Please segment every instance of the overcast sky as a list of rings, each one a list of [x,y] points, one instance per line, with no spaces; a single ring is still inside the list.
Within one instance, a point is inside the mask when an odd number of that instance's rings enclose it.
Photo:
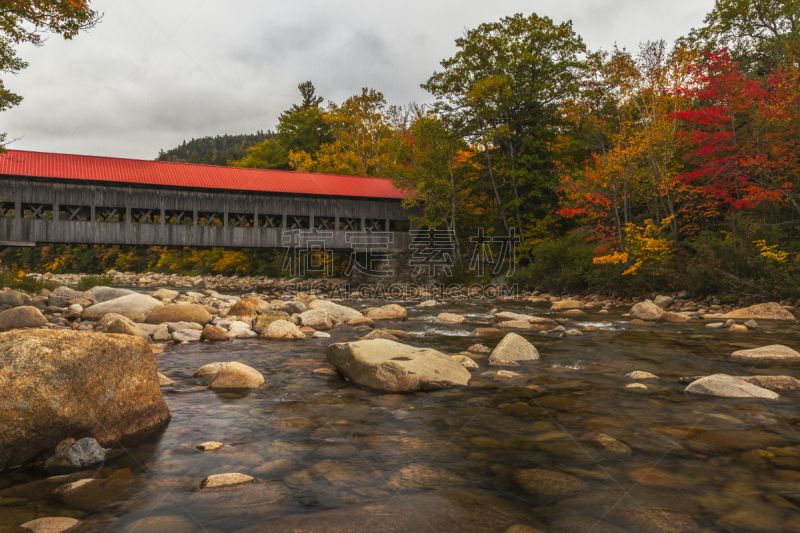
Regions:
[[[7,87],[25,97],[21,105],[0,115],[0,130],[17,139],[9,148],[146,159],[154,159],[160,150],[175,147],[184,140],[211,135],[248,133],[274,128],[279,114],[299,100],[298,83],[312,79],[320,96],[340,102],[367,85],[383,92],[390,103],[428,102],[431,98],[419,87],[439,65],[440,60],[455,54],[454,40],[468,28],[512,14],[537,12],[560,22],[569,19],[591,49],[608,49],[615,43],[634,50],[641,41],[659,39],[671,41],[700,25],[713,0],[293,0],[93,0],[91,5],[105,14],[101,25],[69,42],[52,35],[42,48],[22,47],[19,54],[31,65],[16,77],[5,77]]]

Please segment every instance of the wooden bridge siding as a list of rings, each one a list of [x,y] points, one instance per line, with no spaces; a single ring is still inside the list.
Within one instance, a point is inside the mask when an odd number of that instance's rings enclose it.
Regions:
[[[408,220],[410,212],[402,208],[399,202],[329,198],[310,198],[156,189],[136,187],[69,184],[0,178],[0,197],[16,203],[15,217],[0,219],[0,237],[4,240],[58,243],[149,245],[215,247],[283,247],[281,228],[261,228],[225,226],[197,226],[198,212],[217,212],[226,218],[229,213],[260,215],[282,215],[285,223],[287,216],[308,216],[310,227],[314,217],[355,218],[363,223],[364,219],[393,220]],[[57,213],[61,205],[91,206],[92,221],[97,207],[125,208],[126,222],[91,222],[58,220]],[[21,203],[53,204],[54,220],[23,219],[21,211]],[[158,224],[131,223],[130,213],[134,209],[152,209],[161,216]],[[166,225],[163,214],[167,210],[185,211],[193,217],[194,225]],[[336,224],[331,247],[338,250],[348,250],[350,246]],[[410,242],[408,233],[395,232],[391,250],[407,247]]]

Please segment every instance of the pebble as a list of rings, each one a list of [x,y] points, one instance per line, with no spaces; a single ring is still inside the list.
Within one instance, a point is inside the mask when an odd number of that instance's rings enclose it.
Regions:
[[[209,441],[197,445],[196,448],[202,451],[211,451],[216,450],[224,446],[224,444],[219,442],[213,441]]]

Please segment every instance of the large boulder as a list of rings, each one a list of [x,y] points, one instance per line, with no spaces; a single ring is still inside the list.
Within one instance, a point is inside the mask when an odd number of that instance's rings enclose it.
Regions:
[[[257,298],[247,298],[239,301],[230,308],[228,314],[238,316],[254,316],[263,314],[272,311],[272,307],[267,301]]]
[[[327,357],[340,373],[354,383],[377,390],[385,391],[402,392],[445,388],[456,385],[466,385],[472,375],[463,366],[446,355],[433,349],[419,348],[384,339],[373,339],[354,342],[333,344],[329,347]]]
[[[261,373],[249,366],[236,362],[229,362],[220,368],[216,373],[211,381],[210,386],[211,389],[256,389],[265,383],[264,379]]]
[[[279,311],[274,311],[272,312],[263,314],[258,316],[252,328],[256,333],[261,334],[266,331],[270,324],[277,321],[291,321],[289,314]]]
[[[539,354],[536,348],[524,338],[515,333],[508,333],[492,352],[489,359],[490,363],[499,362],[507,362],[530,361],[539,360]]]
[[[177,322],[183,322],[196,323],[202,325],[209,323],[213,318],[204,306],[196,304],[172,304],[157,308],[147,314],[145,322],[152,324],[159,324]]]
[[[84,299],[96,303],[97,301],[96,297],[89,291],[83,292],[76,291],[63,286],[59,286],[48,296],[48,305],[58,307],[68,307],[68,301],[74,299]]]
[[[98,286],[86,291],[90,293],[95,297],[97,303],[102,303],[129,295],[138,294],[134,291],[128,289],[107,287],[103,286]]]
[[[161,394],[154,355],[146,342],[137,337],[59,330],[30,330],[0,333],[0,388],[3,392],[0,402],[0,470],[24,463],[44,451],[51,450],[63,439],[93,437],[104,447],[137,445],[170,418],[169,410]]]
[[[664,313],[664,311],[649,299],[635,304],[631,309],[630,314],[630,318],[648,321],[657,321]]]
[[[775,302],[754,305],[743,309],[739,309],[725,314],[707,314],[704,318],[722,319],[747,320],[753,319],[757,320],[761,319],[791,321],[795,321],[796,319],[793,314]]]
[[[147,295],[139,294],[131,294],[91,306],[82,312],[81,317],[86,320],[95,321],[101,319],[106,313],[115,313],[126,317],[136,322],[144,322],[146,317],[154,310],[164,306],[161,302]]]
[[[5,292],[0,292],[0,305],[8,305],[12,307],[16,307],[24,305],[31,301],[31,298],[27,295],[23,293],[16,291],[9,291]]]
[[[800,363],[800,353],[784,345],[771,345],[757,348],[736,351],[731,354],[731,359],[750,364],[765,363],[783,363],[796,364]]]
[[[325,309],[316,309],[307,311],[306,311],[298,315],[300,325],[310,327],[316,330],[329,330],[333,327],[331,318]]]
[[[578,309],[585,309],[585,304],[578,300],[561,300],[556,302],[552,303],[550,310],[556,310],[560,311]]]
[[[408,316],[407,310],[402,306],[395,304],[389,304],[378,308],[370,310],[367,314],[366,317],[373,320],[377,320],[381,319],[386,320],[406,320]]]
[[[305,334],[300,331],[294,324],[285,320],[277,320],[279,321],[272,322],[260,336],[265,339],[270,340],[290,340],[305,339]]]
[[[332,318],[339,322],[346,323],[353,319],[363,317],[362,313],[354,309],[325,300],[315,300],[309,303],[308,310],[325,309]]]
[[[710,376],[704,377],[693,382],[686,387],[685,392],[701,395],[712,396],[724,398],[748,398],[774,400],[779,399],[779,395],[774,392],[746,382],[738,378],[723,374],[718,374]]]
[[[36,308],[31,306],[24,306],[22,307],[17,307],[0,312],[0,331],[7,331],[12,329],[33,328],[37,328],[47,324],[47,320],[43,314]]]

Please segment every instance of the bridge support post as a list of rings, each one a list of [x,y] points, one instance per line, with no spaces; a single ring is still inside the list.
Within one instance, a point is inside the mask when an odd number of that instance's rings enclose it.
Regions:
[[[13,238],[17,241],[22,241],[22,227],[21,223],[22,217],[22,202],[18,200],[15,200],[14,223]]]

